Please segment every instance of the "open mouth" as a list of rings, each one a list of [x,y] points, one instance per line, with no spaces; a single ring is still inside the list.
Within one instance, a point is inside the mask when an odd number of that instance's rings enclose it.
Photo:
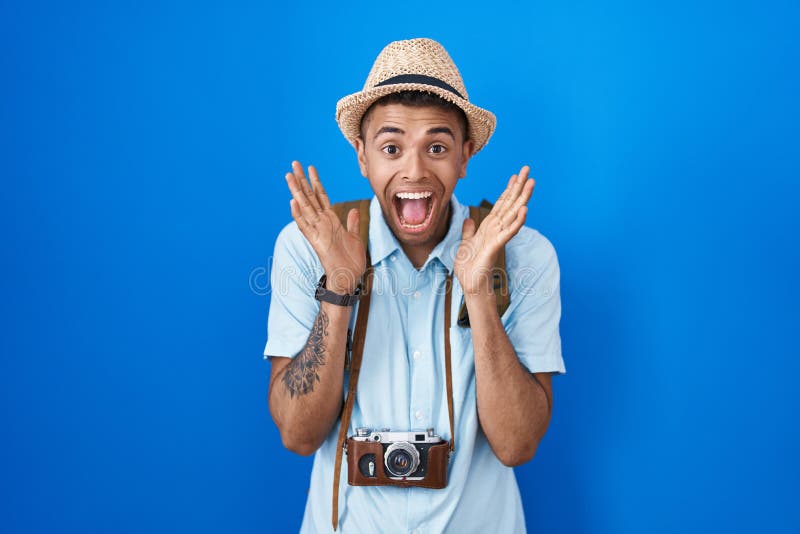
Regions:
[[[399,192],[395,194],[394,201],[400,225],[405,231],[418,232],[424,230],[430,223],[433,205],[433,193],[430,191],[422,191],[418,192]]]

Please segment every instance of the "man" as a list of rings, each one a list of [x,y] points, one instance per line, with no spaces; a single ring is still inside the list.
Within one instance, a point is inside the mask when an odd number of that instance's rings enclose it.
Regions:
[[[512,468],[531,459],[548,425],[552,406],[551,373],[564,372],[558,327],[560,317],[559,270],[554,248],[540,233],[523,226],[534,185],[527,166],[511,177],[504,192],[478,228],[453,194],[457,182],[466,175],[469,159],[485,145],[494,130],[494,115],[470,103],[460,73],[442,46],[428,38],[390,43],[378,56],[362,92],[343,98],[337,106],[337,121],[356,152],[361,172],[369,181],[375,195],[370,204],[368,250],[359,239],[359,211],[351,209],[344,227],[333,210],[315,168],[293,163],[287,178],[293,220],[277,239],[272,274],[272,294],[265,354],[272,362],[269,406],[286,448],[303,455],[315,454],[302,532],[431,532],[523,532],[525,528],[520,497]],[[348,330],[354,330],[356,312],[350,304],[362,276],[369,265],[373,267],[371,299],[358,387],[347,436],[361,427],[404,431],[430,428],[457,446],[447,465],[447,483],[444,489],[349,486],[344,464],[337,488],[339,498],[331,524],[331,503],[339,425],[347,381]],[[449,322],[454,436],[450,432],[444,353],[445,286],[448,274],[454,275],[450,308],[466,304],[470,327],[458,326],[454,315]],[[491,275],[496,260],[504,250],[511,295],[509,307],[500,318]],[[338,304],[314,299],[317,282],[336,297]]]

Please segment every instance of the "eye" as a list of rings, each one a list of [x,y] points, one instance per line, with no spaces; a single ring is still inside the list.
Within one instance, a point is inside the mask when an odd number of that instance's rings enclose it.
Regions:
[[[389,155],[395,155],[399,152],[399,148],[395,145],[390,144],[385,146],[380,150]]]
[[[429,148],[429,152],[435,154],[442,154],[446,152],[446,148],[444,145],[440,144],[434,144]]]

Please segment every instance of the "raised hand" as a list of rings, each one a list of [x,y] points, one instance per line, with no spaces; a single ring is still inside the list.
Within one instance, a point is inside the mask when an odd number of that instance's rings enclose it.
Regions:
[[[527,176],[530,170],[528,166],[523,166],[519,175],[512,175],[505,190],[498,199],[490,212],[481,223],[477,230],[472,219],[465,220],[462,230],[462,241],[456,255],[454,271],[465,295],[487,295],[493,292],[492,272],[498,254],[509,240],[516,235],[525,222],[527,211],[527,204],[532,194],[535,182]]]
[[[313,166],[308,166],[310,184],[301,165],[298,161],[292,161],[292,172],[286,174],[286,180],[292,196],[290,203],[292,215],[302,233],[312,246],[320,260],[327,276],[327,289],[340,294],[352,294],[366,268],[366,250],[359,236],[359,210],[353,209],[348,213],[347,228],[343,227],[339,219],[332,209],[329,199],[323,187],[316,170]]]

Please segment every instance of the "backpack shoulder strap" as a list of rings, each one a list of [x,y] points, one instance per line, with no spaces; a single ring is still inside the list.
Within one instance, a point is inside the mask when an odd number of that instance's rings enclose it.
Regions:
[[[348,214],[351,209],[358,209],[360,217],[359,230],[359,234],[362,242],[367,250],[369,242],[369,226],[370,216],[369,211],[370,203],[369,199],[356,200],[340,202],[334,204],[330,207],[338,216],[343,226],[346,228]]]
[[[497,259],[493,271],[493,286],[496,298],[498,314],[501,318],[509,306],[510,302],[510,296],[508,286],[508,279],[505,262],[505,249],[503,249]],[[470,218],[474,220],[477,229],[483,220],[491,211],[493,204],[484,199],[478,206],[469,206]],[[457,324],[462,327],[469,327],[469,320],[466,305],[463,301],[458,316]]]

